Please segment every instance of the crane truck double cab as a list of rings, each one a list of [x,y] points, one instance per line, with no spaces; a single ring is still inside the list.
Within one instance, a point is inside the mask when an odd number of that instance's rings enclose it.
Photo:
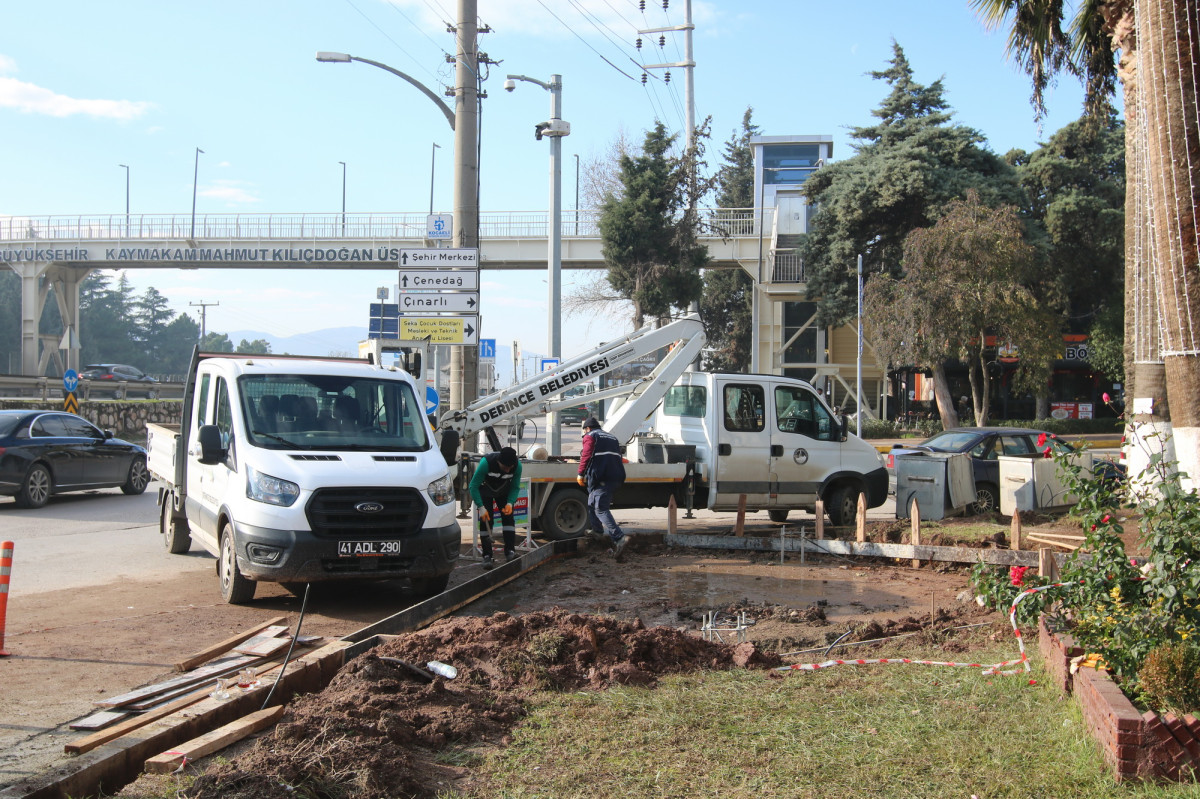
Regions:
[[[453,476],[438,448],[424,410],[424,398],[410,374],[372,364],[371,360],[195,352],[187,380],[180,426],[148,424],[149,471],[160,481],[160,534],[169,553],[185,553],[193,540],[216,557],[221,594],[229,604],[251,601],[258,581],[278,582],[293,587],[315,582],[406,578],[420,594],[442,592],[459,554],[461,532],[455,516]]]
[[[442,417],[442,448],[449,458],[460,439],[483,432],[493,449],[501,445],[491,428],[530,414],[555,411],[579,401],[574,397],[561,398],[573,386],[604,374],[620,374],[620,369],[664,348],[667,352],[650,374],[588,395],[592,400],[612,400],[603,427],[624,443],[626,481],[614,498],[613,508],[667,507],[672,499],[680,507],[736,512],[744,499],[746,510],[766,510],[774,521],[784,521],[792,510],[814,511],[820,500],[834,525],[853,524],[860,494],[870,509],[886,502],[888,480],[884,461],[876,449],[852,434],[808,382],[781,376],[685,371],[706,341],[698,316],[691,315],[658,329],[646,328],[568,361],[554,369]],[[538,455],[523,459],[523,477],[529,477],[531,522],[549,539],[575,538],[588,530],[586,493],[575,484],[578,462]],[[470,454],[460,459],[460,487],[472,463]]]

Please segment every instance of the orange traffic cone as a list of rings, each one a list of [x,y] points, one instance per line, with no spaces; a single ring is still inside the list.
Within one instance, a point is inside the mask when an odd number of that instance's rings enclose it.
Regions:
[[[9,588],[13,550],[14,546],[13,542],[7,541],[0,545],[0,657],[6,657],[11,654],[4,648],[4,635],[6,623],[6,610]]]

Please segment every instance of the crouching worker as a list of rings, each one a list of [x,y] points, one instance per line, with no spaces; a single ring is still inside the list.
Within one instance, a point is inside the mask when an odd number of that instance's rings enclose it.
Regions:
[[[588,490],[588,510],[592,533],[597,537],[607,535],[614,547],[614,554],[619,560],[628,543],[627,538],[610,511],[614,495],[623,483],[626,477],[620,450],[620,444],[616,437],[602,429],[596,417],[590,417],[582,423],[583,438],[577,482]]]
[[[516,532],[512,507],[518,498],[521,476],[521,465],[515,450],[507,446],[498,452],[486,454],[481,459],[469,484],[470,493],[477,508],[479,532],[483,569],[493,568],[492,539],[491,533],[494,526],[493,503],[500,511],[505,557],[507,562],[516,559]]]

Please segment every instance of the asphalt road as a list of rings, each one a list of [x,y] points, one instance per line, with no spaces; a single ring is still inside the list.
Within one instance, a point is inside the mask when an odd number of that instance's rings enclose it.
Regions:
[[[195,544],[188,556],[174,556],[165,552],[158,534],[157,482],[152,482],[143,495],[126,497],[118,488],[65,494],[52,497],[45,507],[38,509],[19,509],[10,497],[0,497],[0,527],[4,540],[15,542],[10,590],[14,594],[34,594],[54,590],[103,585],[127,579],[143,580],[171,577],[190,570],[212,570],[215,562]]]

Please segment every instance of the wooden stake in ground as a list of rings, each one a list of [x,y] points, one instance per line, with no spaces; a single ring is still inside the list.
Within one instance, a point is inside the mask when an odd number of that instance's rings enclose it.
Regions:
[[[910,519],[911,538],[910,542],[912,546],[916,547],[921,545],[921,525],[919,508],[917,500],[914,498],[912,502],[912,511]],[[912,568],[919,568],[920,564],[920,560],[914,556],[911,562]]]
[[[822,500],[818,499],[815,504],[815,535],[817,540],[824,540],[825,536],[824,524],[825,518],[824,504]]]
[[[861,491],[858,495],[856,506],[856,541],[865,543],[866,539],[865,527],[866,521],[866,503],[865,496]]]
[[[1022,526],[1019,509],[1014,509],[1010,527],[1010,545],[1013,550],[1020,550],[1023,548],[1022,535]]]
[[[677,505],[674,496],[671,496],[667,508],[668,513],[667,518],[667,531],[670,536],[676,534],[677,528]]]
[[[739,495],[738,507],[734,532],[737,537],[744,537],[744,526],[747,498],[745,494]]]
[[[1058,571],[1057,562],[1053,554],[1053,550],[1047,547],[1041,547],[1038,549],[1039,563],[1038,572],[1041,577],[1053,579],[1058,576]]]
[[[281,705],[252,713],[202,736],[193,739],[168,751],[145,760],[145,772],[153,774],[172,773],[187,762],[191,762],[221,749],[273,724],[284,711],[285,707]]]

